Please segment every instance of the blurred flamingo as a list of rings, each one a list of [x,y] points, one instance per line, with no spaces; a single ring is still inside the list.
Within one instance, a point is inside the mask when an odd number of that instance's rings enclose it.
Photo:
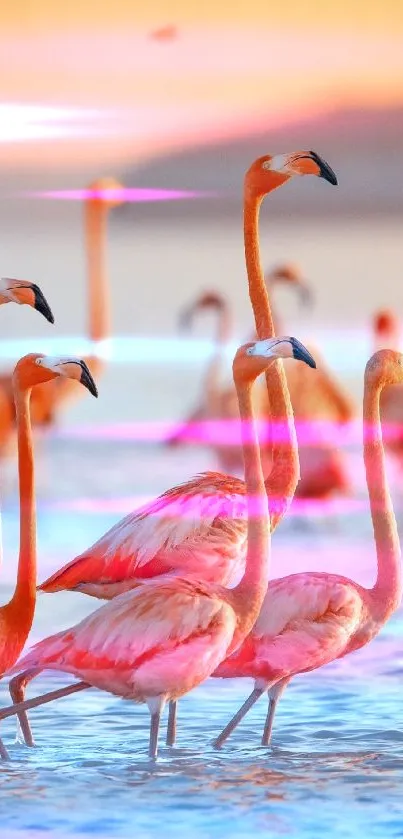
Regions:
[[[263,746],[269,744],[276,704],[289,681],[295,675],[315,669],[362,647],[372,640],[400,604],[402,590],[400,545],[395,517],[386,478],[380,415],[380,396],[385,387],[403,383],[403,355],[392,351],[384,350],[376,353],[367,363],[364,380],[363,416],[364,420],[364,459],[377,557],[377,574],[374,586],[369,591],[348,578],[328,573],[300,573],[270,582],[260,615],[252,631],[240,648],[217,668],[213,675],[222,678],[245,676],[255,678],[255,687],[249,697],[214,743],[219,748],[263,692],[268,692],[269,706],[262,741]]]
[[[70,673],[85,681],[85,687],[94,686],[124,698],[147,703],[151,715],[149,757],[156,758],[160,717],[166,701],[175,701],[207,678],[227,654],[236,650],[253,626],[259,613],[267,589],[270,540],[270,521],[251,396],[253,382],[276,358],[291,357],[302,360],[311,367],[316,366],[313,358],[295,338],[274,338],[243,346],[238,351],[233,362],[233,372],[240,412],[245,468],[245,499],[247,514],[247,549],[244,575],[238,585],[232,589],[190,578],[178,577],[155,579],[117,597],[75,626],[50,637],[37,644],[22,660],[14,671],[20,673],[15,684],[26,678],[25,669],[31,676],[45,668]],[[23,731],[32,742],[26,711],[16,705]]]
[[[294,495],[299,498],[324,498],[334,493],[348,491],[350,483],[345,457],[329,435],[329,426],[338,428],[352,420],[355,415],[354,403],[321,358],[315,378],[303,371],[302,377],[295,374],[295,369],[284,361],[285,372],[296,424],[301,476]],[[218,315],[218,328],[214,355],[208,366],[203,385],[201,403],[184,424],[179,427],[167,441],[170,446],[190,441],[209,441],[209,425],[215,420],[226,422],[233,438],[234,426],[239,416],[235,393],[233,387],[223,387],[221,381],[223,353],[233,334],[233,320],[229,301],[216,292],[205,292],[182,315],[181,322],[188,326],[197,312],[209,308],[214,308]],[[265,277],[269,291],[277,283],[282,282],[294,287],[298,290],[304,303],[310,301],[312,296],[309,287],[297,266],[290,264],[275,266]],[[239,440],[234,443],[210,443],[219,461],[220,467],[232,473],[238,473],[242,467],[242,453]],[[266,435],[270,412],[266,387],[255,388],[255,409],[265,428]],[[264,474],[269,473],[272,451],[271,444],[262,443],[261,452]],[[285,329],[276,315],[273,319],[276,334],[284,333]],[[310,347],[316,358],[320,357],[317,348]],[[312,438],[307,441],[307,434]]]
[[[136,586],[142,581],[165,573],[195,575],[199,579],[227,585],[238,579],[244,568],[246,544],[246,515],[245,484],[240,479],[214,472],[207,472],[161,494],[156,500],[122,519],[91,547],[39,585],[40,590],[51,593],[63,590],[76,590],[101,599],[110,599]],[[264,196],[284,184],[294,176],[309,174],[321,177],[333,184],[337,183],[336,176],[325,161],[313,152],[298,152],[290,155],[265,156],[255,161],[246,174],[244,188],[244,222],[245,252],[250,294],[259,339],[273,338],[274,330],[268,296],[260,261],[258,234],[259,211]],[[267,385],[270,390],[270,416],[282,428],[282,436],[273,447],[273,468],[265,483],[269,503],[272,532],[287,510],[299,479],[299,463],[292,410],[282,364],[280,360],[266,372]],[[13,690],[13,701],[23,701],[26,686],[31,677],[27,676]],[[174,740],[176,712],[175,704],[171,704],[168,731],[168,743]]]
[[[237,474],[242,471],[243,463],[240,434],[238,423],[239,413],[234,386],[223,386],[222,381],[223,356],[227,345],[233,337],[234,326],[232,313],[229,300],[217,292],[204,292],[181,314],[180,322],[183,327],[189,328],[198,312],[209,309],[215,309],[218,315],[216,340],[214,354],[208,365],[201,390],[200,404],[189,417],[166,441],[169,446],[195,441],[208,443],[209,435],[205,430],[211,422],[219,420],[228,424],[228,428],[224,431],[226,438],[231,429],[231,439],[235,436],[237,442],[224,444],[213,442],[212,447],[219,461],[220,468],[228,472]],[[304,303],[310,299],[310,291],[297,267],[290,264],[275,266],[264,278],[269,292],[277,282],[284,282],[297,288]],[[254,408],[258,418],[268,426],[270,414],[266,387],[259,383],[254,390]],[[270,444],[261,446],[261,455],[264,474],[269,474],[272,460],[272,448]],[[273,316],[276,335],[281,333],[277,326],[277,318]],[[257,336],[253,333],[252,340]]]
[[[32,388],[57,376],[65,376],[80,382],[96,396],[96,387],[85,363],[74,359],[59,359],[30,354],[24,357],[17,364],[12,377],[12,381],[15,398],[18,446],[19,487],[20,509],[20,547],[16,588],[10,601],[0,609],[0,676],[13,665],[21,653],[32,625],[36,599],[36,516],[33,448],[30,415],[30,397]],[[0,740],[0,756],[7,756]]]
[[[121,204],[122,185],[112,178],[106,177],[96,180],[88,185],[88,196],[84,201],[86,254],[87,260],[88,292],[88,337],[93,342],[100,342],[110,336],[110,317],[109,288],[106,263],[106,230],[107,216],[110,209]],[[49,425],[55,422],[61,406],[68,400],[79,395],[73,385],[65,378],[58,378],[37,388],[33,393],[31,410],[33,425]],[[104,368],[104,362],[101,357],[95,353],[85,357],[85,361],[92,375],[98,379]]]

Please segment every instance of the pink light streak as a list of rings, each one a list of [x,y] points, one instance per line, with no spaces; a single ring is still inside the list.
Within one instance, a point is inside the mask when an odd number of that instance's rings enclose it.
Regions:
[[[227,420],[206,420],[188,425],[176,424],[166,421],[141,421],[129,423],[117,423],[74,426],[57,432],[58,436],[79,439],[103,439],[158,443],[168,442],[172,436],[178,435],[179,442],[206,445],[232,446],[241,444],[240,420],[231,419]],[[364,432],[362,421],[358,419],[348,423],[340,423],[326,420],[308,421],[296,421],[296,427],[299,444],[307,446],[327,445],[342,446],[362,445]],[[267,423],[257,421],[259,440],[263,443],[272,442],[279,444],[286,441],[288,437],[284,423]],[[389,442],[403,440],[403,423],[382,423],[382,440]],[[366,439],[372,440],[375,429],[368,425],[364,428]],[[245,430],[247,436],[249,430],[248,425]]]
[[[167,201],[190,200],[214,197],[218,196],[218,192],[180,190],[149,188],[123,188],[119,189],[109,189],[105,190],[87,189],[62,190],[24,193],[24,197],[69,201],[104,200],[112,200],[121,201],[127,203],[145,203]]]
[[[140,509],[145,505],[155,500],[155,496],[147,496],[135,495],[104,499],[99,499],[88,497],[56,501],[45,504],[48,509],[98,515],[111,514],[123,516]],[[362,499],[350,497],[336,497],[325,499],[303,499],[295,498],[292,503],[287,515],[311,518],[320,518],[324,516],[337,516],[365,512],[369,509],[367,499]],[[195,515],[194,501],[187,506],[183,500],[176,508],[171,507],[170,517],[180,519],[188,516],[194,519]],[[283,507],[283,500],[270,498],[270,510],[274,512],[276,506]],[[167,514],[165,509],[152,513],[156,518],[160,516],[166,518]],[[256,502],[256,516],[261,514],[260,502]],[[245,506],[245,496],[239,496],[240,503]],[[202,513],[199,519],[203,519]]]

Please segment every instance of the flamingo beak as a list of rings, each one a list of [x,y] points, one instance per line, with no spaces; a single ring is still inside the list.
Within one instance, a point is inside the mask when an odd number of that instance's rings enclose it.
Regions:
[[[319,171],[319,177],[323,178],[333,185],[338,185],[337,177],[335,173],[326,161],[313,151],[310,151],[309,154],[313,161],[317,164]]]
[[[293,357],[294,359],[302,361],[312,368],[316,369],[316,362],[311,354],[303,344],[294,337],[290,337],[289,340],[291,344],[293,353]]]
[[[50,323],[54,324],[54,317],[49,305],[47,301],[40,288],[36,284],[32,284],[32,289],[34,296],[34,308],[42,314]]]
[[[81,360],[80,363],[81,370],[80,383],[89,390],[90,393],[96,398],[98,398],[98,391],[96,385],[88,367],[86,363]]]

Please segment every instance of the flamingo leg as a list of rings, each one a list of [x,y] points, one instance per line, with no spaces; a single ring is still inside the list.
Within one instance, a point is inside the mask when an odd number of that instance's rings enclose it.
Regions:
[[[284,679],[279,682],[270,689],[268,690],[269,704],[268,710],[261,742],[262,746],[269,746],[271,738],[274,718],[277,704],[289,681],[289,679]]]
[[[213,747],[218,749],[221,748],[226,740],[255,703],[261,696],[266,688],[262,687],[255,687],[254,689],[238,711],[223,730],[219,736],[213,741]]]
[[[9,684],[9,690],[12,701],[15,705],[24,702],[26,688],[28,684],[35,675],[39,675],[39,671],[33,669],[24,671],[13,678]],[[34,747],[35,745],[31,729],[27,713],[26,711],[22,711],[16,715],[18,716],[19,732],[17,729],[17,739],[20,732],[22,734],[25,744],[30,747]]]
[[[269,698],[269,705],[267,714],[263,733],[261,742],[263,746],[268,746],[270,743],[275,712],[278,700],[278,698],[275,699]]]
[[[177,729],[177,701],[170,701],[169,706],[168,724],[167,729],[166,745],[171,746],[175,745]]]
[[[9,760],[9,755],[1,739],[0,740],[0,759],[3,760]]]
[[[38,697],[16,704],[12,705],[0,710],[0,720],[4,719],[15,714],[19,714],[30,709],[50,702],[60,698],[85,689],[92,687],[91,685],[84,682],[79,682],[44,694]],[[0,740],[0,757],[7,760],[8,754]]]
[[[148,752],[149,756],[152,760],[156,760],[158,753],[158,741],[161,715],[165,705],[166,698],[163,696],[158,696],[154,697],[150,697],[146,700],[151,716],[149,743],[149,750]]]

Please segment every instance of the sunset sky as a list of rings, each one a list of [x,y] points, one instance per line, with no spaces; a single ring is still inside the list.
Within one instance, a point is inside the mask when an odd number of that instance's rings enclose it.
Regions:
[[[95,156],[101,161],[138,160],[179,147],[242,134],[269,122],[274,125],[342,107],[403,105],[403,3],[399,0],[368,0],[271,3],[266,0],[205,0],[201,3],[188,0],[152,0],[144,3],[122,0],[111,2],[76,0],[63,4],[48,0],[13,0],[2,13],[0,36],[0,165],[38,165],[38,157],[55,166],[84,166]],[[177,27],[173,38],[152,38],[152,32],[168,25]]]

